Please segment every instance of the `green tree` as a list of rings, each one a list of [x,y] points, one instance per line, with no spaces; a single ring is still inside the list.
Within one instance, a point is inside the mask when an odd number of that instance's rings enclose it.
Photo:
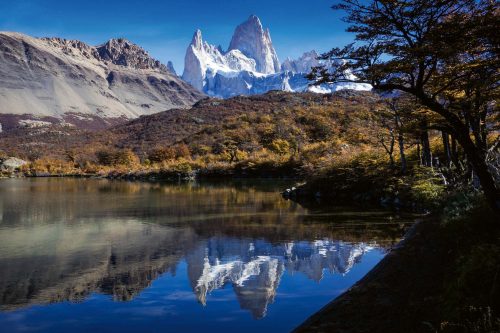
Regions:
[[[350,24],[348,31],[356,34],[356,42],[343,48],[336,48],[322,55],[322,59],[335,61],[341,64],[333,69],[322,67],[314,67],[309,77],[316,84],[339,82],[357,82],[370,83],[376,89],[382,91],[403,91],[415,97],[418,102],[440,117],[447,130],[461,145],[473,170],[479,179],[485,195],[493,209],[500,210],[500,194],[493,176],[488,167],[486,160],[488,148],[488,129],[493,126],[486,121],[498,114],[497,103],[500,94],[499,87],[500,78],[499,41],[500,12],[496,1],[456,0],[373,0],[369,1],[343,0],[332,8],[346,11],[345,21]]]

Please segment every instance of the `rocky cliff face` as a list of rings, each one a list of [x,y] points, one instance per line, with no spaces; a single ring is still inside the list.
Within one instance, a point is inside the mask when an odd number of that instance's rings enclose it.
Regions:
[[[34,38],[22,34],[1,32],[0,40],[0,114],[31,114],[35,116],[52,116],[61,118],[70,115],[82,118],[90,117],[111,118],[132,118],[173,108],[189,107],[204,95],[180,79],[164,65],[151,57],[140,47],[124,39],[113,39],[97,47],[90,46],[80,41],[57,38]]]
[[[172,62],[170,61],[168,61],[167,66],[167,70],[171,72],[172,74],[177,75],[176,71]]]
[[[253,15],[249,17],[249,19],[237,27],[230,43],[229,51],[236,50],[240,50],[247,58],[255,59],[256,63],[256,70],[261,73],[268,74],[272,74],[280,71],[280,63],[272,42],[269,29],[264,30],[260,20],[257,16]]]
[[[112,39],[96,48],[101,60],[113,64],[135,69],[154,70],[158,70],[163,72],[167,71],[167,67],[157,60],[151,58],[147,52],[138,46],[124,39],[120,38],[121,39]]]

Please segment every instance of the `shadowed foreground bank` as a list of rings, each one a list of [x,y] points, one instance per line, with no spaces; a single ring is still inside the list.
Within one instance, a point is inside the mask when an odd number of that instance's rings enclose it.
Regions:
[[[345,293],[326,306],[293,331],[295,332],[424,332],[498,332],[500,328],[500,321],[498,314],[500,295],[499,281],[500,255],[500,235],[499,228],[493,216],[477,216],[469,219],[444,223],[436,219],[423,221],[417,224],[409,231],[404,240],[369,273]]]

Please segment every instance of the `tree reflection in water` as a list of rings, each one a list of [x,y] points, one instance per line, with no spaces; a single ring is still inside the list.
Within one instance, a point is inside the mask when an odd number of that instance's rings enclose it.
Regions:
[[[270,304],[277,298],[277,290],[284,274],[293,275],[297,274],[319,282],[325,273],[345,275],[370,251],[384,249],[397,241],[412,218],[394,217],[392,213],[377,211],[354,212],[344,210],[308,209],[279,197],[278,190],[286,185],[271,182],[228,184],[194,184],[174,185],[75,179],[26,179],[0,181],[0,306],[2,310],[16,310],[32,304],[46,304],[65,301],[83,301],[94,292],[112,295],[115,301],[130,301],[163,273],[175,274],[180,261],[187,264],[187,282],[201,305],[210,304],[209,293],[228,286],[232,288],[241,308],[249,311],[255,319],[264,317]]]

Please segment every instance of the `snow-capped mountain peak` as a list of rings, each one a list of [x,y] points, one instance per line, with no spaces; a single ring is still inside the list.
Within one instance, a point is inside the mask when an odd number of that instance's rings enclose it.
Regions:
[[[231,77],[237,75],[241,71],[256,71],[256,61],[246,56],[238,49],[231,50],[227,52],[223,52],[220,46],[215,46],[207,43],[203,39],[201,31],[197,30],[194,35],[191,43],[188,47],[185,58],[185,67],[183,75],[183,79],[188,82],[196,88],[202,91],[208,91],[209,83],[207,80],[214,77],[218,74]]]
[[[197,29],[194,34],[190,45],[197,49],[201,50],[203,43],[202,33],[200,29]]]
[[[285,59],[281,66],[282,71],[288,71],[296,73],[308,73],[311,69],[313,67],[320,65],[320,61],[318,59],[319,56],[315,50],[311,50],[313,51],[305,52],[300,58],[293,60],[289,58]]]
[[[247,20],[238,26],[236,28],[229,46],[229,51],[234,50],[240,50],[245,55],[250,58],[255,59],[257,65],[256,70],[261,73],[268,74],[272,74],[280,71],[280,64],[275,50],[273,46],[270,34],[269,29],[264,30],[264,29],[260,20],[257,16],[251,15]]]
[[[286,59],[281,66],[272,42],[269,30],[264,28],[259,18],[252,14],[246,21],[236,27],[227,52],[223,51],[222,47],[212,45],[203,40],[201,30],[196,31],[186,53],[184,72],[182,78],[200,91],[212,96],[226,98],[239,95],[248,95],[264,93],[271,90],[300,91],[312,91],[320,93],[327,93],[341,89],[372,90],[370,85],[348,84],[324,85],[320,87],[310,87],[310,83],[305,76],[315,66],[323,64],[330,66],[335,64],[318,60],[318,53],[314,50],[305,53],[296,60]]]

